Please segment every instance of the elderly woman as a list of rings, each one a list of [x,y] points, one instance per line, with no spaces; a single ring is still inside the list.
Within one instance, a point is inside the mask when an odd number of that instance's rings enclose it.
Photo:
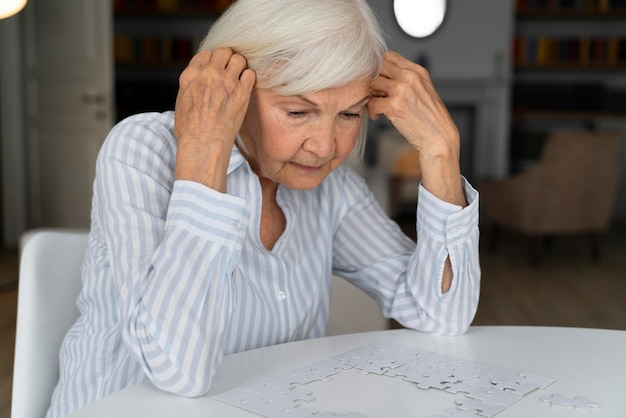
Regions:
[[[478,195],[459,174],[459,134],[423,68],[386,49],[376,21],[364,0],[238,0],[215,24],[181,76],[175,112],[140,114],[118,123],[104,143],[97,164],[89,244],[83,268],[83,288],[78,300],[81,316],[68,333],[61,348],[61,374],[48,416],[60,417],[91,402],[147,378],[160,389],[184,396],[206,395],[223,355],[254,348],[324,335],[328,317],[331,275],[336,273],[359,287],[377,301],[384,314],[417,331],[441,334],[462,334],[471,322],[478,303],[480,272],[478,257]],[[419,152],[423,178],[417,211],[417,245],[386,216],[361,178],[342,163],[363,148],[366,120],[384,115]]]

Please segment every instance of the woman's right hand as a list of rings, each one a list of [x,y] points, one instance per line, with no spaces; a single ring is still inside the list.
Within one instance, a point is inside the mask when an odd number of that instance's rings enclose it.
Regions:
[[[175,180],[189,180],[198,182],[222,192],[226,192],[226,175],[232,149],[235,140],[244,119],[256,77],[253,71],[247,68],[246,59],[241,55],[235,53],[229,48],[221,48],[214,51],[201,51],[194,56],[187,67],[181,74],[179,81],[179,89],[176,101],[174,133],[178,141],[175,175]]]

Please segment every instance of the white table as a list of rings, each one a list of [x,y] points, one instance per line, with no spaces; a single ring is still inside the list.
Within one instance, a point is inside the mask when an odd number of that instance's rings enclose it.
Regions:
[[[557,379],[548,389],[534,391],[515,404],[498,414],[497,418],[515,417],[552,418],[581,417],[581,413],[570,409],[554,409],[539,399],[554,393],[561,393],[568,396],[583,396],[601,404],[600,408],[588,412],[587,417],[626,418],[626,331],[568,328],[534,327],[472,327],[466,335],[455,337],[435,337],[407,330],[395,330],[337,336],[284,344],[240,353],[225,357],[209,394],[197,399],[182,398],[158,390],[147,381],[116,393],[74,413],[71,418],[126,417],[217,417],[248,418],[258,416],[216,400],[212,396],[234,388],[260,382],[279,374],[303,367],[373,342],[384,341],[504,367],[521,370]],[[442,391],[422,390],[398,378],[353,374],[317,385],[315,402],[321,402],[324,408],[335,405],[372,417],[427,417],[444,412],[457,396]]]

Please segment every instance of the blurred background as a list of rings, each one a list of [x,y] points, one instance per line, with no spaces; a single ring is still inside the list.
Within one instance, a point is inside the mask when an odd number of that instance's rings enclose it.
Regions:
[[[626,329],[626,55],[626,1],[615,0],[447,0],[443,23],[430,37],[416,39],[404,33],[395,20],[392,0],[368,0],[386,29],[390,48],[426,67],[460,131],[462,145],[461,166],[463,175],[481,192],[481,259],[483,287],[475,325],[549,325]],[[88,228],[95,157],[112,124],[135,112],[173,110],[178,76],[212,23],[230,2],[226,0],[31,0],[19,14],[0,20],[0,376],[0,417],[9,416],[18,268],[18,239],[25,230],[41,227]],[[413,238],[419,169],[417,158],[386,120],[370,123],[365,161],[358,168],[385,209]],[[364,331],[398,326],[382,318],[370,299],[338,278],[334,283],[329,334]],[[571,141],[558,142],[554,137],[571,137]]]

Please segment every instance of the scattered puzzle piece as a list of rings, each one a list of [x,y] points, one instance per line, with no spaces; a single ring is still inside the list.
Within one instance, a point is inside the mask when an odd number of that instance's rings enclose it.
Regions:
[[[548,397],[543,397],[539,399],[543,402],[548,403],[553,407],[558,408],[572,407],[578,411],[588,411],[591,409],[599,408],[600,404],[596,402],[590,401],[588,398],[576,396],[571,398],[565,396],[561,394],[553,394]]]

